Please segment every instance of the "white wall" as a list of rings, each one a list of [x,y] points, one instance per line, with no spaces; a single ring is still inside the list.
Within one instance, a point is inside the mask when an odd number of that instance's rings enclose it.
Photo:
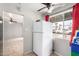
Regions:
[[[71,49],[69,45],[69,41],[64,39],[55,39],[54,42],[54,47],[55,53],[59,54],[57,55],[66,56],[71,56]]]

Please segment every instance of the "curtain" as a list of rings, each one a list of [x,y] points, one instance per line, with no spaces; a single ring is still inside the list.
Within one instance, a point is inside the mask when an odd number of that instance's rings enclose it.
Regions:
[[[78,3],[73,6],[72,17],[72,32],[71,36],[70,43],[71,44],[73,40],[73,38],[75,35],[77,29],[78,31],[79,27],[79,3]]]

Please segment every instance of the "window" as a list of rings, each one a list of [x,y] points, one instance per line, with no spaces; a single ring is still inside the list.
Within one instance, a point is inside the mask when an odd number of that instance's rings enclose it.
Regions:
[[[62,39],[63,37],[63,16],[61,15],[57,15],[59,16],[54,16],[56,17],[52,20],[54,20],[53,23],[53,32],[54,38],[58,39],[58,38]]]
[[[72,21],[71,12],[67,12],[69,13],[65,13],[64,16],[64,39],[70,39],[71,34],[72,30]]]
[[[52,17],[51,21],[53,24],[53,33],[55,40],[56,38],[59,39],[68,39],[69,40],[71,35],[72,25],[72,21],[71,12],[66,12],[68,13],[64,13],[64,14],[53,17]]]

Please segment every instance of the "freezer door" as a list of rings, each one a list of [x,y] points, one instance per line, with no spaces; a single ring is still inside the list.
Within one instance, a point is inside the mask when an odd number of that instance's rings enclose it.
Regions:
[[[53,45],[53,41],[51,37],[52,34],[50,33],[43,33],[43,45],[42,43],[43,47],[42,50],[43,48],[43,56],[48,56],[52,53]]]
[[[43,55],[42,54],[42,33],[33,33],[33,51],[39,56]]]

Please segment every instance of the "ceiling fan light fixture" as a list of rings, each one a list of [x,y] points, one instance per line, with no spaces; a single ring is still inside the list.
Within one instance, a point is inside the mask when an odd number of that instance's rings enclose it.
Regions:
[[[9,24],[13,24],[13,22],[9,22]]]

